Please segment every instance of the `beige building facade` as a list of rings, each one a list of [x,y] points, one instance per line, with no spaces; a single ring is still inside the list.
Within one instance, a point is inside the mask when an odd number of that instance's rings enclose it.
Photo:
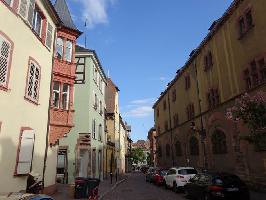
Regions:
[[[46,149],[48,140],[47,129],[51,78],[54,37],[57,23],[60,21],[49,0],[39,1],[31,1],[5,0],[0,2],[0,60],[0,164],[0,175],[1,179],[0,186],[0,192],[17,192],[22,190],[26,190],[28,173],[33,172],[40,175],[40,179],[43,179],[44,165],[46,157]],[[55,183],[55,179],[45,179],[45,187]],[[53,149],[47,153],[49,160],[52,154]],[[50,171],[46,171],[48,176],[50,176]]]

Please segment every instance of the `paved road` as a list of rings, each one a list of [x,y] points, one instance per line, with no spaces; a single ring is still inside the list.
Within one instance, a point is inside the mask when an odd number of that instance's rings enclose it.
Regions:
[[[108,194],[104,198],[104,200],[185,200],[184,194],[176,194],[170,190],[166,190],[162,187],[158,187],[150,183],[145,182],[145,178],[143,174],[137,173],[136,173],[129,176],[128,180],[123,183],[117,187],[114,191]]]
[[[106,195],[103,200],[187,200],[184,195],[185,194],[179,193],[177,194],[170,190],[165,190],[164,187],[158,187],[150,183],[145,182],[145,177],[143,174],[139,173],[132,173],[126,181],[117,187],[114,191]],[[251,192],[251,200],[266,200],[266,194],[261,193]]]

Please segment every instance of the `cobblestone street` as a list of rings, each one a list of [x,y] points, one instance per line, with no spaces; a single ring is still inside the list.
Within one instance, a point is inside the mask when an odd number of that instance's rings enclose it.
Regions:
[[[165,190],[164,187],[158,187],[153,184],[145,182],[145,177],[143,174],[139,173],[134,173],[123,183],[119,186],[112,192],[106,195],[103,199],[106,200],[181,200],[186,199],[182,193],[180,194],[176,194],[170,190]]]

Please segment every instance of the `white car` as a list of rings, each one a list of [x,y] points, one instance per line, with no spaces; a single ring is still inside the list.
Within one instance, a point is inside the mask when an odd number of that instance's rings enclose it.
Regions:
[[[195,168],[191,167],[172,167],[174,168],[170,168],[166,176],[164,177],[165,181],[165,187],[168,188],[174,188],[172,189],[176,192],[180,190],[179,189],[183,188],[186,183],[197,174],[197,170]]]

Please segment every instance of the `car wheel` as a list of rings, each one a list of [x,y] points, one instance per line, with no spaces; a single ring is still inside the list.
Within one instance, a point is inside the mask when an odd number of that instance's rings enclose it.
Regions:
[[[209,194],[205,193],[204,194],[202,198],[202,200],[210,200],[210,198]]]
[[[191,199],[191,197],[186,189],[184,189],[185,196],[187,199]]]
[[[173,185],[173,190],[176,194],[178,192],[178,188],[176,182],[174,182]]]

